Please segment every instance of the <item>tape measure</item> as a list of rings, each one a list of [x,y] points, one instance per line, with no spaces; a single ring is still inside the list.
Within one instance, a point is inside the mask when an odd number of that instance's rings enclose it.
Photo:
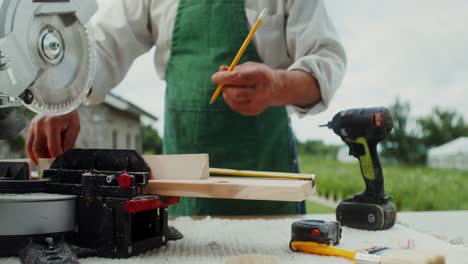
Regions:
[[[296,241],[313,242],[330,245],[335,245],[339,244],[341,237],[342,230],[339,222],[332,221],[328,222],[319,220],[300,220],[292,223],[292,231],[290,245],[291,250],[296,251],[292,246],[291,248],[291,243]]]

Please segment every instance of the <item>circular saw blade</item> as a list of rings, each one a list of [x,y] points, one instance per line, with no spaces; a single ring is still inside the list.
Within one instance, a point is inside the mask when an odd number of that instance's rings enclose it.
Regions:
[[[88,33],[87,28],[78,21],[74,15],[51,15],[49,16],[38,16],[31,20],[28,37],[29,50],[33,63],[38,69],[39,74],[35,81],[29,89],[33,93],[34,98],[31,104],[24,105],[35,112],[52,115],[64,114],[75,110],[85,99],[89,91],[95,71],[94,52],[92,39]]]

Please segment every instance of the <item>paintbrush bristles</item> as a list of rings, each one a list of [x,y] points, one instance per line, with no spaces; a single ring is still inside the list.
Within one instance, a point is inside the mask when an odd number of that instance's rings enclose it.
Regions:
[[[381,256],[380,264],[401,264],[403,263],[408,264],[445,264],[445,257],[438,255],[435,256],[430,253],[425,253],[417,251],[409,250],[394,250],[387,252]]]
[[[444,256],[436,256],[426,262],[426,264],[444,264],[446,263],[445,258]]]

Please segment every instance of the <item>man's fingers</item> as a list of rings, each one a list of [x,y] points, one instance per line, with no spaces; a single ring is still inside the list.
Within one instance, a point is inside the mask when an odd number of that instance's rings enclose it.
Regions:
[[[224,89],[223,93],[228,97],[233,100],[238,101],[251,101],[253,98],[255,94],[255,90],[256,89],[247,87],[229,86],[225,86]]]
[[[236,101],[230,97],[223,93],[223,96],[225,101],[234,112],[238,112],[240,113],[244,111],[248,106],[250,102],[251,101]]]
[[[263,112],[265,108],[260,105],[256,105],[252,100],[244,101],[235,100],[231,98],[223,93],[223,96],[225,101],[233,111],[240,113],[241,115],[250,116],[254,116],[258,115]]]
[[[63,134],[63,150],[66,151],[72,148],[74,145],[79,134],[80,128],[80,124],[78,121],[77,123],[73,122],[69,125],[68,129],[65,130]]]
[[[224,65],[223,65],[219,67],[219,71],[226,71],[230,68],[228,66]]]
[[[253,68],[249,67],[249,68],[245,67],[245,68],[241,70],[227,71],[221,71],[214,74],[211,79],[215,83],[226,85],[237,86],[250,86],[255,85],[258,79],[261,74]]]
[[[33,150],[32,150],[35,134],[34,136],[33,129],[30,128],[28,134],[25,146],[26,146],[26,151],[28,155],[34,164],[38,165],[38,161],[34,154]]]
[[[36,162],[41,158],[48,158],[50,157],[49,152],[47,148],[47,137],[44,133],[43,131],[39,131],[36,126],[34,140],[32,144],[32,151]]]
[[[62,136],[60,132],[61,131],[53,131],[49,130],[47,138],[47,146],[50,158],[55,158],[63,153],[62,144]]]
[[[80,128],[79,115],[76,110],[68,114],[61,116],[52,117],[36,116],[31,123],[27,138],[26,147],[26,151],[33,162],[37,164],[38,160],[41,158],[47,158],[59,156],[66,150],[67,150],[73,146],[78,135]]]
[[[62,142],[62,127],[60,123],[58,122],[53,118],[48,118],[39,123],[42,123],[42,129],[40,130],[45,130],[45,135],[47,147],[48,156],[51,158],[55,158],[63,153]]]

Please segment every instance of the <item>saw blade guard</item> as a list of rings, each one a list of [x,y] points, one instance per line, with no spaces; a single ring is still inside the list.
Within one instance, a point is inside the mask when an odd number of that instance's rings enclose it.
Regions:
[[[23,100],[26,107],[35,112],[50,115],[64,114],[73,111],[85,100],[94,79],[95,67],[94,42],[89,31],[89,20],[98,8],[95,0],[46,1],[18,0],[0,1],[0,56],[1,60],[0,67],[0,92],[9,96],[24,98],[26,96],[29,100]]]

